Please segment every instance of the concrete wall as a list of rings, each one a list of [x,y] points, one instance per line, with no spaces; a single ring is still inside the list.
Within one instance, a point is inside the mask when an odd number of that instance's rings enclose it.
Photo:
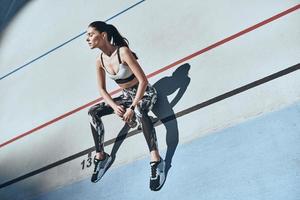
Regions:
[[[83,33],[90,22],[96,20],[105,20],[137,3],[139,1],[65,1],[32,1],[24,6],[2,33],[0,47],[0,108],[2,115],[0,119],[0,144],[5,142],[99,98],[96,85],[95,68],[95,57],[100,52],[88,50]],[[183,116],[157,127],[157,133],[161,149],[165,149],[168,143],[176,149],[177,139],[183,143],[212,132],[241,122],[266,112],[283,107],[299,100],[300,96],[299,80],[299,70],[201,109],[191,112],[189,108],[247,84],[299,63],[300,50],[299,45],[300,39],[299,11],[296,10],[246,34],[240,36],[206,52],[174,65],[167,70],[156,74],[148,80],[159,89],[160,93],[157,115],[162,118],[170,114],[185,111]],[[191,1],[185,2],[166,0],[164,1],[144,1],[110,20],[130,42],[130,47],[138,53],[140,63],[147,75],[164,67],[275,15],[295,6],[299,1]],[[89,128],[87,112],[87,107],[50,124],[0,148],[0,185],[29,174],[28,177],[0,189],[0,195],[5,199],[26,197],[53,189],[90,176],[92,167],[82,169],[82,161],[88,162],[88,154],[40,172],[34,171],[93,147],[93,142]],[[125,140],[119,149],[113,167],[117,167],[147,155],[147,149],[142,134],[137,134]],[[106,131],[105,140],[115,139],[124,124],[113,115],[104,118]],[[108,86],[109,91],[114,91],[118,87],[110,80]],[[23,68],[8,76],[4,76],[19,67]],[[176,96],[180,100],[173,105],[172,101]],[[110,152],[114,145],[109,145],[105,148]],[[79,36],[65,45],[60,45],[77,36]],[[172,73],[179,68],[180,75]]]

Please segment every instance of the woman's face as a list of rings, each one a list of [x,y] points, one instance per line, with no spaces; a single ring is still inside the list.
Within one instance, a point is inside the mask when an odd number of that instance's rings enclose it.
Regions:
[[[88,27],[87,32],[87,36],[86,40],[91,49],[97,48],[101,48],[103,45],[104,41],[103,36],[104,38],[104,34],[102,33],[101,33],[94,28],[92,27]]]

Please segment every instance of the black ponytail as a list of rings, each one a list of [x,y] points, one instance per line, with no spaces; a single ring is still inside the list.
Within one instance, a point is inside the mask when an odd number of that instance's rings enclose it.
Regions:
[[[116,28],[116,27],[110,24],[107,24],[106,29],[106,31],[108,35],[108,39],[111,43],[113,45],[121,47],[124,46],[128,47],[129,42],[128,41],[126,38],[122,37],[122,36]]]
[[[101,21],[94,21],[96,22],[92,22],[89,26],[94,28],[100,32],[106,32],[107,34],[107,38],[110,43],[115,46],[122,47],[124,46],[129,47],[129,43],[127,39],[120,34],[116,27],[111,24],[106,24],[105,22]],[[135,58],[138,59],[137,55],[133,52],[132,52]]]

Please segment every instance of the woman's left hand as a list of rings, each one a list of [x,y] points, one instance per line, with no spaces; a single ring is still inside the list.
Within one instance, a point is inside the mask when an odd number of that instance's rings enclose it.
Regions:
[[[126,123],[130,122],[134,114],[134,111],[132,109],[128,108],[127,107],[126,111],[123,116],[123,119]]]

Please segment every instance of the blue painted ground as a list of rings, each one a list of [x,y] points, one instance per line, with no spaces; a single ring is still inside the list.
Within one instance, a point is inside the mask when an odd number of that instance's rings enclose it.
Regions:
[[[119,168],[108,171],[100,182],[93,185],[88,179],[43,195],[35,200],[94,200],[98,199],[109,200],[161,199],[208,200],[300,200],[300,102],[279,111],[273,112],[230,128],[209,135],[178,146],[164,187],[159,192],[153,192],[148,189],[148,179],[150,172],[148,159],[139,160]]]

